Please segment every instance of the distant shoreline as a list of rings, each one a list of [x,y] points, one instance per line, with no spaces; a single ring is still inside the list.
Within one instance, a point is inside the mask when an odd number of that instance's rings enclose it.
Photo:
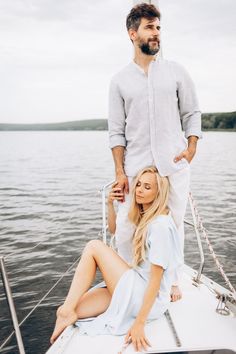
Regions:
[[[108,130],[108,124],[107,119],[92,119],[88,120],[83,120],[73,121],[58,123],[52,123],[30,124],[16,124],[0,123],[0,131],[78,131],[104,131]],[[203,131],[236,131],[236,112],[226,112],[222,113],[202,113],[202,127]]]
[[[0,131],[68,131],[78,131],[76,130],[83,131],[89,131],[94,130],[98,131],[107,130],[108,128],[108,124],[106,119],[93,119],[89,120],[85,120],[73,121],[58,123],[52,123],[30,124],[16,124],[0,123]]]
[[[70,132],[74,132],[78,131],[83,132],[93,131],[102,132],[108,131],[108,129],[45,129],[21,129],[1,129],[1,126],[0,129],[0,133],[9,132],[66,132],[66,131]],[[234,129],[202,129],[202,132],[236,132],[236,128]]]

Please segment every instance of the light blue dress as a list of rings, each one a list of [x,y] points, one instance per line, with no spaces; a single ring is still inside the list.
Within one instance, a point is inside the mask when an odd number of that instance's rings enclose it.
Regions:
[[[179,236],[172,218],[169,213],[168,215],[159,215],[149,224],[147,233],[146,244],[146,259],[140,265],[135,268],[130,269],[125,272],[120,279],[114,291],[111,302],[107,310],[102,314],[97,317],[90,320],[80,320],[75,323],[80,329],[80,334],[87,334],[92,336],[102,334],[121,335],[125,335],[132,325],[140,310],[142,305],[144,296],[150,276],[151,263],[163,267],[164,271],[160,286],[159,294],[158,294],[147,319],[149,321],[160,318],[168,308],[170,301],[170,293],[174,278],[175,271],[183,262],[183,258]]]

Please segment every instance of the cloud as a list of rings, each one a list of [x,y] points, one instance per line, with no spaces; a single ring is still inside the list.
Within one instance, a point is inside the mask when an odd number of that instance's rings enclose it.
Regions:
[[[164,56],[180,62],[187,68],[194,80],[196,85],[202,111],[226,111],[235,110],[235,100],[232,93],[236,91],[236,76],[234,68],[236,57],[236,40],[235,33],[236,27],[234,18],[235,16],[236,4],[234,0],[180,0],[176,1],[160,1],[163,15],[162,24],[163,31],[162,35]]]
[[[66,120],[107,117],[107,98],[109,82],[112,75],[132,59],[132,46],[127,36],[125,25],[126,16],[132,6],[132,1],[123,0],[115,1],[103,0],[96,2],[86,2],[79,0],[1,0],[0,11],[0,72],[1,76],[0,87],[0,122],[21,122],[62,121]],[[232,93],[236,91],[234,68],[236,56],[234,11],[235,7],[235,0],[160,0],[162,15],[162,36],[164,56],[182,63],[190,72],[196,84],[203,111],[234,110],[235,101]]]

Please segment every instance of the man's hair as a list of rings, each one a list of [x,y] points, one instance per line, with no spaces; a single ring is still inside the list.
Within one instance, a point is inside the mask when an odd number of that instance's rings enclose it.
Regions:
[[[150,20],[157,18],[160,20],[161,16],[161,15],[158,9],[152,4],[141,3],[143,4],[139,4],[132,8],[126,19],[126,26],[128,31],[131,28],[137,31],[141,22],[141,19],[144,18]]]

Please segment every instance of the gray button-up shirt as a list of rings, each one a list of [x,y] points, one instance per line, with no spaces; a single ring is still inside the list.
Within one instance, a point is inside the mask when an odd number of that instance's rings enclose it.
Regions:
[[[132,62],[121,71],[113,77],[110,87],[109,98],[109,113],[108,122],[110,143],[110,147],[121,146],[125,146],[125,153],[124,166],[127,176],[135,176],[140,169],[151,165],[156,165],[161,175],[168,176],[185,167],[189,163],[184,159],[176,163],[173,158],[187,148],[187,138],[192,135],[201,138],[201,113],[200,113],[193,83],[184,68],[177,63],[160,59],[151,62],[147,74],[136,64]]]

